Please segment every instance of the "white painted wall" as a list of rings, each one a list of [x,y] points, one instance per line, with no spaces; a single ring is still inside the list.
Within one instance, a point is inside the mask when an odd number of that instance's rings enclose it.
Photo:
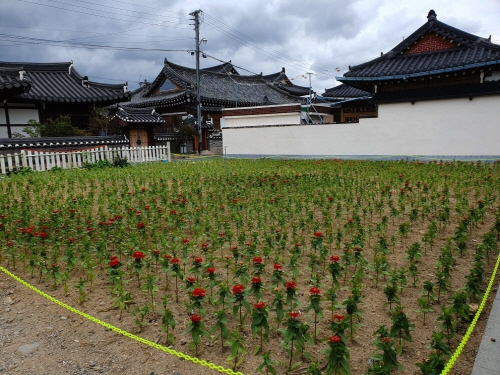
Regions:
[[[9,115],[9,119],[11,124],[11,130],[12,134],[16,133],[20,133],[26,136],[29,136],[26,134],[21,131],[27,126],[29,120],[32,119],[39,121],[39,114],[38,109],[34,108],[33,109],[29,108],[16,108],[8,107]],[[4,107],[0,107],[0,138],[8,138],[8,131],[7,131],[5,111]]]
[[[292,113],[285,113],[271,114],[259,115],[237,116],[229,116],[224,118],[224,127],[239,127],[271,125],[296,124],[300,124],[300,112],[296,111],[298,112]]]
[[[400,155],[459,156],[500,155],[500,96],[477,97],[472,100],[466,98],[417,102],[413,105],[409,103],[384,104],[379,106],[379,118],[360,119],[360,123],[343,124],[295,125],[276,127],[233,129],[223,129],[224,147],[228,155],[332,155]]]

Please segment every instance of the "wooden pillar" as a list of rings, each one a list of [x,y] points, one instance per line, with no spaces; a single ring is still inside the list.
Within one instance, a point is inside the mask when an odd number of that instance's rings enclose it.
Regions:
[[[206,150],[208,149],[207,140],[207,129],[202,129],[202,150]]]
[[[5,99],[4,102],[4,106],[6,122],[8,135],[8,138],[12,138],[12,134],[10,120],[9,112],[8,107],[7,99]]]

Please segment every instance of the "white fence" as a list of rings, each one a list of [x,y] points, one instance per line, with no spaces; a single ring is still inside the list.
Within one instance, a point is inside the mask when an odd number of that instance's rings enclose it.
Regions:
[[[125,158],[131,163],[138,163],[158,161],[171,161],[170,142],[166,145],[158,146],[128,148],[124,146],[120,148],[109,148],[106,146],[89,150],[59,152],[55,151],[39,152],[40,151],[23,150],[19,153],[0,155],[0,173],[5,174],[18,168],[28,167],[35,171],[45,171],[55,167],[66,169],[73,168],[80,168],[86,163],[94,163],[101,160],[107,160],[111,162],[117,157]]]

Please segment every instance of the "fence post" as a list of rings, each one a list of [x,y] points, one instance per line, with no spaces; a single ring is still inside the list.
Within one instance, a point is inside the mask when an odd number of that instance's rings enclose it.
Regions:
[[[19,155],[20,154],[16,153],[14,155],[14,166],[15,168],[19,168],[21,165],[19,157]]]
[[[21,154],[22,164],[23,167],[28,167],[28,162],[26,154],[26,151],[25,150],[21,150]]]
[[[5,163],[5,157],[4,155],[0,155],[0,164],[1,172],[2,174],[6,174],[7,170],[6,172]]]
[[[5,155],[7,156],[7,160],[8,168],[9,171],[12,171],[13,167],[12,166],[12,155],[10,154]]]
[[[35,170],[33,164],[33,160],[32,153],[31,151],[27,151],[26,154],[27,154],[26,158],[27,156],[28,166],[33,170]]]
[[[171,162],[171,158],[170,145],[170,141],[168,141],[167,144],[167,158],[168,162]]]

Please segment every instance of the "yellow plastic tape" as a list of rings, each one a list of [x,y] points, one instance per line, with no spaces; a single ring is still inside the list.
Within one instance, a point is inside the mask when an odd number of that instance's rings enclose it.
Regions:
[[[1,266],[0,265],[0,270],[17,281],[43,297],[57,304],[66,309],[87,319],[104,327],[122,335],[157,349],[184,359],[219,372],[231,375],[244,375],[243,373],[234,371],[194,357],[176,351],[135,335],[109,324],[76,309],[56,299],[33,286]]]
[[[466,333],[455,351],[440,375],[447,375],[457,360],[469,339],[473,331],[483,309],[486,303],[491,289],[497,272],[499,267],[500,261],[500,255],[499,255],[493,272],[487,288],[480,305]]]

